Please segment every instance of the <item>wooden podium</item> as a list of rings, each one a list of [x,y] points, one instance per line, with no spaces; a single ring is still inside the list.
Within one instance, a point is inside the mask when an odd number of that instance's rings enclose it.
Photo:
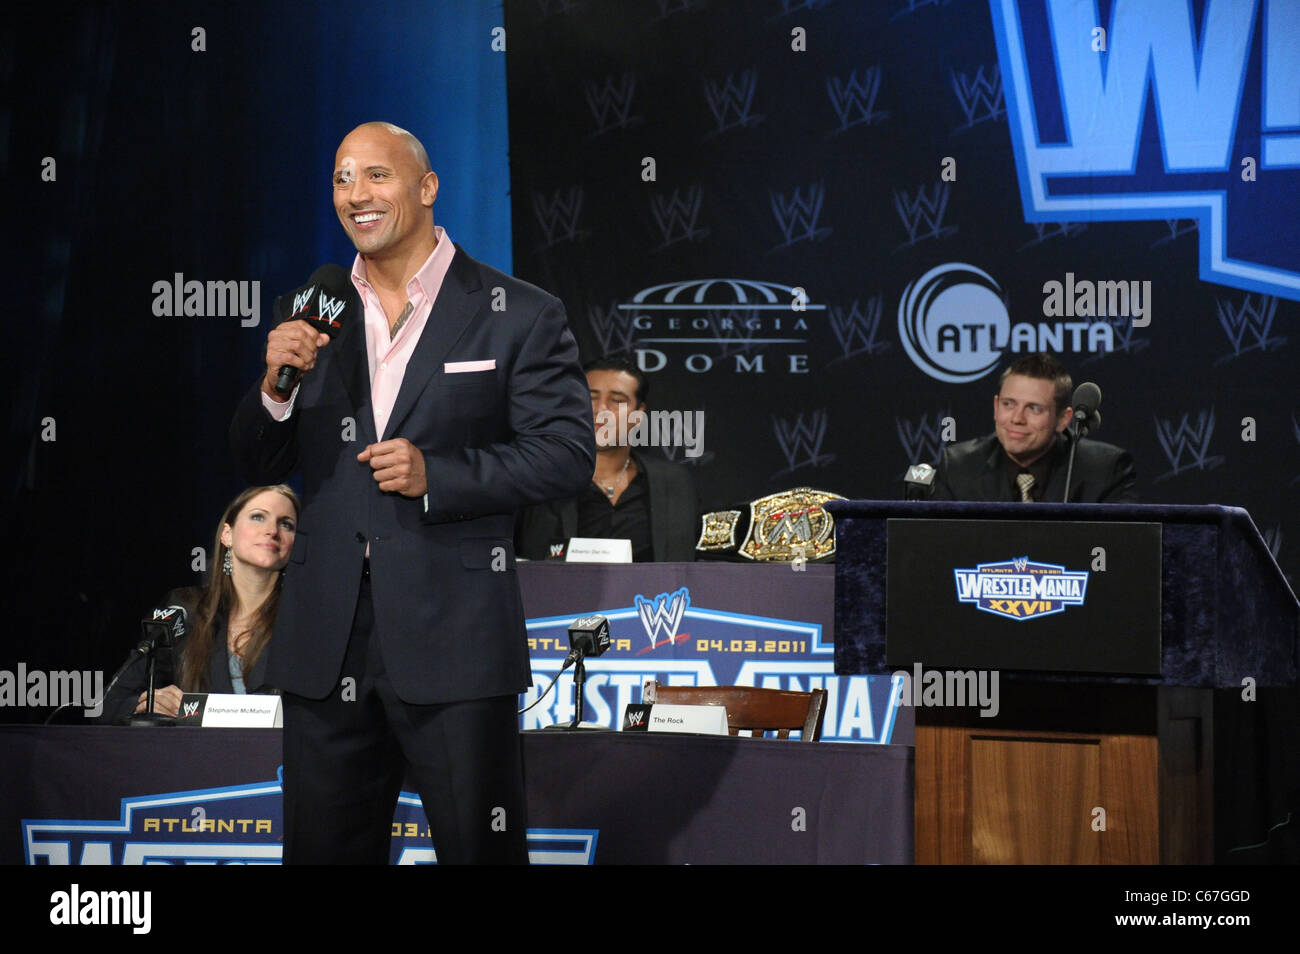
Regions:
[[[1296,784],[1295,692],[1300,605],[1245,511],[1223,507],[873,502],[832,503],[836,527],[836,672],[878,674],[910,670],[917,659],[908,639],[891,638],[886,629],[942,629],[939,639],[921,636],[927,669],[997,672],[998,704],[995,716],[972,706],[935,705],[917,708],[915,755],[915,861],[930,864],[1178,864],[1240,861],[1239,846],[1264,840],[1270,824],[1286,818],[1285,789]],[[1018,524],[1043,532],[1063,525],[1159,524],[1158,616],[1149,615],[1158,633],[1105,632],[1111,613],[1126,621],[1123,590],[1089,592],[1091,618],[1078,606],[1055,611],[1064,617],[1077,612],[1104,658],[1109,640],[1122,653],[1151,637],[1155,663],[1133,671],[1080,671],[1077,640],[1059,635],[1034,645],[1046,630],[1037,620],[1000,620],[972,605],[961,605],[951,575],[962,568],[961,547],[910,545],[900,554],[900,521],[942,521],[940,538],[986,540],[990,558],[1020,556],[1005,552]],[[909,588],[889,585],[890,571],[909,576]],[[915,603],[920,592],[927,602],[900,617],[900,602]],[[968,619],[977,636],[963,640],[960,625]],[[1067,664],[1053,669],[1055,653]]]

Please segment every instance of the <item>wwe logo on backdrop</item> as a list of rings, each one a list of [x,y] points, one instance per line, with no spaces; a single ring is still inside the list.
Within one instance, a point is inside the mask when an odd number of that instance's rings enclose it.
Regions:
[[[1111,346],[1109,350],[1098,351],[1084,360],[1083,364],[1090,364],[1102,359],[1109,353],[1138,353],[1151,343],[1147,338],[1135,336],[1136,329],[1130,317],[1115,315],[1095,318],[1088,324],[1108,324],[1111,329]]]
[[[1233,349],[1232,353],[1219,358],[1215,363],[1217,365],[1251,351],[1268,351],[1285,343],[1287,339],[1283,336],[1269,336],[1277,308],[1277,299],[1270,295],[1255,296],[1247,293],[1240,304],[1221,298],[1216,299],[1219,323],[1228,337]]]
[[[876,341],[883,309],[883,299],[880,294],[866,301],[865,310],[860,310],[857,298],[847,309],[840,306],[832,306],[829,310],[830,326],[843,352],[838,360],[865,353],[874,354],[890,350],[890,341]]]
[[[1212,408],[1208,411],[1198,411],[1195,424],[1190,423],[1190,413],[1184,413],[1177,424],[1170,420],[1155,419],[1157,438],[1169,461],[1172,469],[1167,473],[1156,477],[1157,482],[1193,469],[1208,470],[1218,466],[1224,461],[1221,455],[1212,456],[1208,454],[1209,444],[1215,425],[1214,412]]]
[[[1184,220],[1180,219],[1165,219],[1165,224],[1170,233],[1154,241],[1149,248],[1154,248],[1172,241],[1184,235],[1197,232],[1197,223],[1195,219]]]
[[[1062,222],[1064,223],[1029,223],[1037,237],[1020,246],[1016,251],[1022,251],[1026,249],[1040,245],[1052,238],[1068,238],[1086,231],[1087,227],[1084,223]]]
[[[643,123],[643,117],[630,115],[636,84],[636,76],[631,73],[625,73],[620,76],[609,75],[601,82],[588,82],[584,84],[586,99],[596,124],[595,136],[615,128],[628,128]]]
[[[611,354],[630,350],[635,336],[634,313],[622,311],[616,302],[612,302],[608,307],[603,309],[597,305],[588,306],[589,323],[600,344],[602,354]]]
[[[840,124],[834,132],[838,133],[857,125],[881,122],[889,116],[889,111],[876,111],[875,102],[880,89],[881,70],[878,65],[863,69],[860,79],[857,70],[850,71],[846,79],[842,80],[835,76],[827,76],[825,82],[826,91]]]
[[[736,74],[729,74],[724,81],[718,82],[705,79],[704,84],[705,98],[718,126],[712,135],[719,134],[733,128],[752,126],[762,121],[763,117],[752,113],[753,101],[757,84],[757,71],[751,67]]]
[[[933,184],[932,192],[924,186],[919,187],[914,197],[910,197],[906,191],[894,190],[894,206],[909,236],[909,241],[897,246],[896,250],[908,247],[926,239],[945,237],[958,231],[955,226],[943,227],[942,221],[945,214],[950,192],[950,183],[941,181]]]
[[[682,241],[695,241],[708,236],[710,230],[697,228],[697,221],[702,203],[702,185],[696,184],[687,189],[684,196],[679,195],[679,189],[674,189],[670,196],[655,195],[650,198],[652,214],[664,239],[656,250],[665,248]]]
[[[670,595],[666,593],[659,594],[652,601],[636,593],[634,600],[638,615],[648,638],[651,651],[661,645],[671,645],[679,641],[678,633],[684,614],[690,603],[688,587],[682,587]]]
[[[702,0],[657,0],[660,14],[659,20],[666,19],[673,14],[687,12],[702,7]]]
[[[771,208],[785,241],[775,247],[782,248],[801,241],[821,241],[831,234],[831,228],[819,228],[818,224],[826,194],[822,183],[807,186],[807,191],[797,188],[788,195],[774,192],[770,193]]]
[[[709,327],[715,336],[718,353],[722,359],[734,354],[749,354],[755,347],[754,336],[756,330],[761,327],[761,317],[757,309],[725,309],[709,310],[705,316]]]
[[[951,71],[953,89],[967,122],[953,131],[960,132],[980,123],[1005,117],[1004,96],[999,67],[995,65],[989,68],[989,75],[985,76],[985,66],[980,66],[972,78],[956,71]]]
[[[783,15],[787,15],[802,10],[814,10],[829,4],[832,0],[780,0]]]
[[[553,16],[571,13],[580,8],[584,5],[583,0],[537,0],[537,6],[544,20]]]
[[[925,7],[934,6],[935,7],[947,5],[951,0],[905,0],[905,6],[894,13],[891,17],[891,21],[908,14],[913,13]]]
[[[777,473],[773,477],[788,473],[805,466],[822,466],[830,463],[835,459],[834,455],[822,454],[821,449],[828,426],[828,412],[822,409],[807,412],[807,420],[804,412],[799,413],[793,420],[772,416],[775,437],[788,465],[786,469]]]
[[[950,411],[940,411],[931,416],[923,416],[914,422],[901,418],[896,418],[897,433],[908,463],[935,462],[939,459],[944,443],[942,436],[945,419],[951,417]]]
[[[537,192],[533,193],[532,202],[534,214],[544,236],[543,249],[552,247],[560,242],[585,238],[590,233],[586,230],[579,230],[577,226],[584,199],[583,186],[575,185],[566,189],[558,189],[549,197]]]

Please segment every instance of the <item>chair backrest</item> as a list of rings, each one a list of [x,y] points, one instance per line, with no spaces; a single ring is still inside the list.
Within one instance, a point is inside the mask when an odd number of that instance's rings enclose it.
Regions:
[[[779,739],[788,739],[790,730],[802,730],[801,741],[816,741],[820,739],[824,719],[827,694],[824,688],[801,692],[738,686],[667,686],[650,679],[644,685],[643,702],[691,705],[720,705],[726,708],[730,735],[737,735],[741,729],[753,730],[756,737],[768,731],[775,731]]]

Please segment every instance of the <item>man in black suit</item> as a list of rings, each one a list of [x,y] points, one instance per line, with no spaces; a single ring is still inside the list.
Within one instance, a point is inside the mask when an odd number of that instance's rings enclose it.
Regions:
[[[439,862],[527,861],[516,695],[531,682],[512,542],[514,513],[524,505],[572,493],[589,481],[595,454],[576,346],[558,299],[469,258],[432,220],[438,182],[419,141],[390,124],[368,123],[350,132],[338,149],[333,180],[335,209],[356,250],[341,328],[329,339],[300,320],[283,321],[292,304],[283,298],[267,342],[265,375],[240,404],[231,426],[231,446],[242,469],[262,484],[301,470],[305,502],[285,576],[267,678],[284,692],[284,861],[386,863],[392,815],[405,772],[421,795]],[[289,399],[274,389],[279,369],[288,364],[304,373]]]
[[[699,512],[696,488],[690,468],[629,447],[625,427],[620,434],[619,421],[635,427],[646,411],[649,382],[635,362],[624,356],[606,356],[585,365],[597,445],[595,472],[580,495],[530,507],[520,514],[516,534],[517,553],[525,558],[538,560],[561,555],[571,537],[630,539],[635,562],[692,562],[699,529]]]
[[[1022,356],[1003,371],[994,404],[995,434],[945,446],[933,481],[931,500],[1064,502],[1070,438],[1064,433],[1074,414],[1069,405],[1073,387],[1069,373],[1054,357],[1044,354]],[[1076,450],[1068,502],[1136,502],[1136,474],[1131,455],[1114,445],[1083,439]]]

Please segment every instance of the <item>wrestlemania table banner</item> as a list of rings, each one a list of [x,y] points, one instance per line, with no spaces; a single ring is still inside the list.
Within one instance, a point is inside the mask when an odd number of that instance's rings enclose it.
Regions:
[[[834,571],[830,565],[748,565],[721,563],[592,565],[555,563],[520,563],[519,567],[535,686],[521,696],[521,707],[533,703],[555,676],[569,648],[568,627],[577,618],[599,613],[610,620],[612,645],[604,655],[587,663],[584,721],[613,728],[620,726],[625,705],[641,702],[642,685],[651,678],[670,685],[738,685],[801,691],[824,687],[828,694],[823,741],[913,744],[914,710],[899,706],[892,676],[838,676],[834,674],[833,607]],[[574,720],[573,675],[567,672],[542,701],[521,717],[521,729],[533,729]]]

